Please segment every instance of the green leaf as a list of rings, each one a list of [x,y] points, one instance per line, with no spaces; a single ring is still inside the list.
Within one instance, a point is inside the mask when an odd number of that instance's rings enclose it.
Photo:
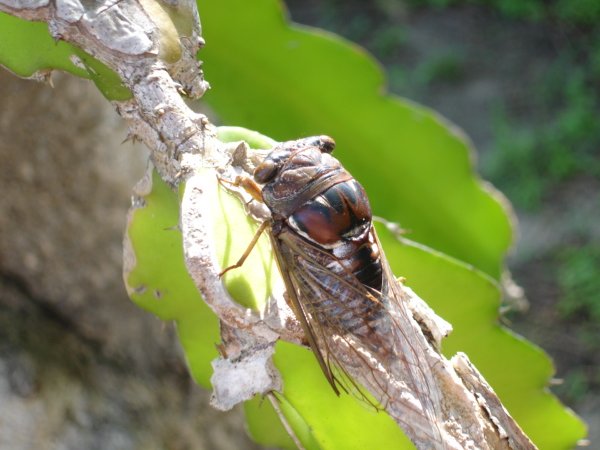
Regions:
[[[125,100],[131,97],[131,93],[122,84],[118,75],[111,70],[105,65],[76,47],[61,41],[55,41],[49,34],[47,24],[39,22],[29,22],[0,12],[0,64],[21,77],[31,77],[38,73],[46,73],[53,69],[65,71],[84,78],[90,78],[108,100]],[[75,59],[81,61],[82,67],[74,63]]]
[[[184,349],[190,370],[195,380],[208,389],[212,372],[211,361],[217,357],[216,345],[220,340],[217,318],[200,296],[184,265],[182,238],[179,228],[179,200],[177,194],[153,172],[151,190],[131,213],[127,228],[127,233],[135,260],[135,265],[126,276],[125,280],[131,299],[139,306],[153,313],[164,320],[175,320],[180,340]],[[221,267],[227,267],[236,262],[243,253],[258,227],[241,208],[240,201],[221,188],[206,206],[214,220],[212,232]],[[223,281],[231,296],[242,305],[257,310],[264,309],[275,277],[274,264],[267,236],[263,235],[243,266],[226,274]],[[215,173],[207,171],[206,176],[212,176],[217,184]],[[261,283],[253,283],[257,278]]]
[[[360,450],[368,448],[381,449],[409,449],[414,447],[391,417],[383,412],[378,412],[349,395],[336,396],[324,376],[311,351],[293,344],[281,341],[277,343],[274,359],[276,367],[280,370],[284,383],[283,397],[286,404],[291,410],[285,409],[287,420],[293,423],[293,428],[306,448],[319,448],[323,450],[352,449]]]
[[[274,447],[292,450],[296,449],[297,447],[283,426],[277,413],[269,402],[263,398],[256,396],[255,398],[244,403],[244,410],[246,415],[249,434],[256,440],[260,440],[263,445],[270,447]]]
[[[221,126],[217,128],[217,138],[223,142],[231,142],[244,141],[253,149],[268,149],[274,146],[277,142],[274,140],[255,131],[252,131],[241,127],[227,126]]]
[[[38,71],[44,71],[52,69],[63,70],[84,78],[89,77],[85,69],[79,67],[72,62],[71,57],[74,52],[74,48],[65,42],[53,40],[49,33],[47,24],[40,22],[29,22],[0,12],[0,63],[16,74],[22,77],[30,77]]]
[[[125,280],[131,299],[140,307],[155,314],[163,320],[174,320],[177,325],[178,335],[184,349],[190,371],[195,381],[206,388],[210,388],[210,377],[212,373],[211,361],[218,356],[215,346],[220,340],[217,318],[203,301],[185,268],[183,254],[182,237],[178,228],[179,220],[179,203],[177,194],[154,172],[152,176],[152,189],[143,199],[143,203],[131,211],[127,229],[127,233],[135,259],[135,264],[131,271],[125,275]]]
[[[475,266],[496,278],[500,276],[504,255],[512,237],[509,219],[500,201],[481,184],[473,172],[470,146],[462,134],[432,111],[385,93],[384,76],[376,62],[361,48],[323,31],[287,25],[279,2],[271,0],[249,2],[245,0],[198,0],[207,45],[199,55],[205,62],[206,75],[213,88],[205,97],[223,121],[258,130],[279,140],[287,140],[314,134],[330,134],[338,143],[337,156],[366,188],[376,214],[398,222],[412,231],[411,238]]]
[[[267,234],[263,233],[257,244],[252,250],[242,267],[227,272],[223,277],[223,281],[230,295],[241,305],[259,311],[263,311],[271,294],[271,286],[275,283],[274,279],[278,274]],[[214,199],[215,219],[212,233],[217,254],[222,268],[226,268],[236,263],[247,248],[257,230],[257,225],[245,212],[241,206],[240,201],[221,187],[218,191],[218,197]],[[214,205],[206,205],[210,207]]]
[[[115,101],[124,101],[132,98],[132,94],[130,90],[124,86],[118,74],[98,60],[89,55],[77,47],[73,47],[73,53],[79,57],[86,70],[89,77],[95,84],[98,89],[108,100]]]

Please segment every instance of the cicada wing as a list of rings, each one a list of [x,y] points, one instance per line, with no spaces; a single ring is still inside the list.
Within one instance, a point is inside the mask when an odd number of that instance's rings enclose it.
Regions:
[[[400,283],[393,273],[387,260],[381,251],[382,259],[383,280],[382,299],[386,305],[390,325],[389,330],[394,346],[392,350],[394,355],[402,355],[404,366],[407,370],[403,372],[405,381],[410,386],[412,391],[418,398],[424,414],[438,417],[440,412],[435,410],[435,405],[440,405],[443,401],[438,397],[438,390],[433,388],[433,382],[429,369],[429,360],[424,349],[430,348],[434,351],[424,331],[413,317],[408,305],[408,301]],[[381,244],[374,228],[373,235],[374,240],[381,250]],[[412,328],[412,332],[408,332],[408,328]]]
[[[334,255],[293,233],[286,233],[281,237],[283,243],[277,242],[279,257],[286,268],[290,297],[306,330],[322,369],[331,385],[337,386],[377,408],[377,401],[385,407],[390,402],[394,402],[404,392],[417,396],[421,406],[408,402],[405,406],[418,414],[432,414],[430,379],[422,369],[428,364],[420,345],[415,346],[412,340],[415,333],[407,333],[408,327],[417,327],[416,334],[421,333],[411,316],[402,290],[392,273],[383,253],[373,227],[372,241],[379,245],[382,260],[383,276],[382,290],[378,291],[364,285],[348,269],[333,271],[331,267],[345,267]],[[375,402],[360,384],[371,385],[368,391],[377,397]],[[359,384],[348,372],[359,373]],[[343,347],[344,356],[340,356],[339,349]],[[400,393],[396,388],[403,385]],[[395,386],[390,390],[390,381]]]
[[[299,287],[298,279],[293,275],[293,261],[284,256],[288,254],[282,250],[281,244],[277,238],[270,234],[271,241],[277,263],[286,289],[286,293],[291,304],[291,307],[303,330],[307,341],[311,348],[326,378],[336,394],[340,394],[332,368],[322,351],[323,346],[318,344],[324,341],[315,330],[310,319],[305,310],[298,296],[306,296],[306,290]]]
[[[367,370],[369,366],[367,358],[359,348],[355,334],[375,335],[370,319],[362,316],[361,312],[373,305],[379,306],[378,292],[366,287],[351,273],[334,273],[330,267],[331,263],[340,263],[336,257],[294,233],[283,233],[283,244],[279,237],[272,237],[273,245],[286,285],[288,296],[310,344],[326,377],[336,393],[343,390],[379,409],[376,403],[345,369],[346,364],[340,361],[335,348],[342,344],[352,355],[352,361]]]
[[[292,275],[298,288],[300,300],[331,372],[337,375],[336,380],[359,399],[377,407],[376,402],[388,410],[388,404],[402,404],[403,417],[394,417],[409,424],[416,417],[428,416],[431,423],[440,415],[434,405],[441,404],[441,399],[432,399],[437,395],[428,367],[428,359],[424,349],[429,348],[425,337],[413,318],[403,290],[394,276],[382,250],[375,229],[371,228],[372,240],[379,248],[383,273],[382,290],[378,291],[363,285],[349,270],[334,272],[329,268],[333,265],[340,267],[334,256],[320,248],[299,242],[300,237],[293,235],[294,242],[287,242],[285,249],[293,253],[287,257],[296,261]],[[338,343],[342,343],[344,356],[338,355]],[[433,437],[439,438],[439,430],[433,430]],[[366,392],[366,388],[375,397],[376,403]],[[349,372],[357,375],[356,382]],[[415,397],[419,402],[407,400]]]

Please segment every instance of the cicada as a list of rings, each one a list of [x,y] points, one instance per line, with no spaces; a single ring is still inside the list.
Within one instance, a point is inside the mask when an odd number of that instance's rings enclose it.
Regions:
[[[401,324],[409,323],[401,289],[386,260],[373,224],[370,204],[364,188],[331,154],[335,146],[334,140],[326,135],[281,143],[276,146],[255,169],[252,179],[237,179],[235,184],[244,186],[256,200],[263,202],[271,212],[271,218],[261,226],[260,231],[267,230],[286,289],[286,296],[329,383],[335,392],[362,390],[349,373],[367,373],[367,383],[376,384],[376,401],[385,406],[390,394],[389,384],[394,382],[416,414],[431,414],[432,403],[428,397],[428,379],[420,370],[424,355],[407,338]],[[402,372],[400,380],[389,380],[399,359],[412,370]],[[222,273],[241,264],[249,249],[239,262]],[[346,356],[340,357],[339,349],[343,349]]]

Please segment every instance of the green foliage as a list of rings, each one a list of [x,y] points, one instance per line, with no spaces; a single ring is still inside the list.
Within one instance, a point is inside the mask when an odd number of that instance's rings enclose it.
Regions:
[[[460,80],[465,75],[464,56],[460,52],[454,51],[450,51],[433,56],[427,60],[415,70],[414,77],[417,83],[425,85],[442,82],[455,82]]]
[[[105,65],[96,59],[84,52],[79,48],[73,47],[73,55],[78,56],[82,64],[85,68],[89,77],[95,84],[98,89],[108,100],[115,101],[122,101],[130,99],[132,96],[131,92],[122,84],[118,75]]]
[[[72,46],[63,42],[55,42],[48,33],[48,26],[44,23],[28,22],[0,12],[0,30],[2,30],[2,38],[0,42],[0,60],[4,66],[21,77],[31,77],[36,71],[46,71],[50,69],[59,69],[81,77],[88,77],[87,71],[75,65],[70,58],[74,51]]]
[[[489,177],[494,184],[504,191],[509,198],[518,206],[522,208],[533,209],[539,205],[543,193],[550,181],[544,175],[538,165],[539,161],[535,152],[536,144],[534,135],[526,130],[518,130],[507,124],[507,119],[503,116],[496,124],[496,149],[484,161],[483,170]]]
[[[369,47],[372,48],[377,55],[390,56],[400,48],[407,40],[406,30],[398,26],[389,26],[383,28],[372,36],[369,43]]]
[[[553,9],[557,17],[567,22],[579,24],[592,25],[597,23],[600,18],[600,2],[597,0],[556,0]]]
[[[414,8],[417,7],[428,7],[441,9],[457,3],[457,0],[409,0],[407,3]],[[392,1],[394,0],[387,0]]]
[[[206,388],[210,388],[211,360],[217,357],[215,345],[220,339],[217,319],[202,300],[184,265],[182,242],[181,234],[178,229],[179,218],[178,197],[154,172],[150,181],[152,187],[151,191],[143,197],[143,206],[133,210],[128,220],[127,233],[135,259],[135,264],[125,276],[125,282],[131,299],[140,307],[151,312],[164,320],[174,320],[177,325],[179,338],[185,352],[190,371],[195,381]]]
[[[131,93],[122,85],[118,76],[105,65],[74,46],[60,41],[54,41],[48,32],[48,26],[44,23],[30,22],[13,17],[5,13],[0,12],[0,63],[21,77],[31,77],[35,75],[48,73],[52,69],[63,70],[78,76],[91,79],[108,100],[125,100],[131,97]],[[75,65],[74,60],[79,60],[81,64]]]
[[[223,278],[224,283],[232,297],[241,305],[257,311],[264,310],[271,292],[271,286],[276,275],[275,262],[271,257],[271,248],[267,237],[264,233],[241,269],[228,271]],[[236,263],[241,256],[252,239],[256,231],[256,225],[239,206],[239,201],[223,189],[219,189],[217,197],[211,206],[215,209],[213,213],[214,222],[212,233],[221,267],[226,268]],[[263,282],[255,283],[257,279]]]
[[[562,298],[559,305],[560,312],[567,317],[580,316],[600,324],[600,246],[595,245],[578,248],[568,248],[561,256],[562,263],[559,268],[558,281],[562,291]]]
[[[590,381],[586,373],[580,369],[575,369],[577,370],[570,371],[564,379],[562,384],[558,386],[556,390],[563,396],[574,401],[582,400],[590,390]]]
[[[546,6],[543,0],[474,0],[474,3],[485,4],[490,5],[496,9],[502,14],[508,17],[535,20],[541,19],[544,15]]]
[[[591,41],[588,46],[590,50],[590,64],[589,62],[590,72],[591,76],[596,80],[600,78],[600,33],[598,33],[592,37]]]
[[[508,118],[506,112],[500,111],[497,116],[495,130],[495,148],[484,161],[483,172],[520,207],[526,209],[535,209],[548,194],[561,183],[577,175],[600,176],[600,160],[597,156],[597,150],[600,145],[600,131],[596,119],[600,111],[600,97],[594,88],[588,74],[580,68],[572,68],[568,73],[563,70],[564,65],[558,62],[542,81],[537,98],[538,108],[543,111],[548,111],[539,125],[522,126],[516,121]]]
[[[378,413],[349,395],[336,396],[323,375],[312,353],[307,349],[284,342],[278,342],[274,359],[276,367],[280,370],[284,383],[284,392],[277,397],[284,399],[282,403],[286,417],[306,448],[318,448],[322,450],[353,449],[359,450],[367,448],[406,449],[413,447],[393,420],[386,414]],[[260,443],[271,437],[268,433],[255,436]],[[348,430],[360,430],[360,433],[349,433]]]
[[[598,337],[600,330],[600,279],[598,275],[600,271],[600,244],[592,241],[583,246],[566,247],[556,255],[559,262],[556,281],[561,292],[558,309],[562,316],[564,327],[573,327],[571,339],[575,340],[578,354],[587,356],[584,363],[568,370],[561,385],[557,386],[556,390],[559,395],[574,402],[583,400],[586,394],[600,385],[600,370],[598,366],[597,359],[600,349],[600,343]]]
[[[274,447],[293,450],[298,448],[282,425],[279,417],[272,405],[268,403],[266,399],[256,396],[254,399],[244,402],[244,410],[246,418],[246,423],[248,432],[253,439],[260,442],[263,446],[270,447]],[[305,446],[311,449],[317,447],[312,445]],[[303,439],[305,443],[309,439]],[[301,433],[297,429],[296,433]]]
[[[566,23],[580,25],[591,25],[597,22],[600,17],[600,3],[596,0],[407,0],[407,4],[413,8],[421,8],[426,7],[438,9],[446,8],[455,6],[476,5],[489,8],[508,18],[531,20],[537,21],[545,19],[559,20]],[[383,10],[389,9],[389,4],[393,4],[397,0],[380,0],[377,4]]]

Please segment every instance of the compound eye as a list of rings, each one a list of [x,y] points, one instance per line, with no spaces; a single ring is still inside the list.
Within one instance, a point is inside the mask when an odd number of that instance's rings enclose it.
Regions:
[[[321,135],[323,136],[319,136],[317,141],[317,145],[322,153],[331,153],[335,148],[336,144],[333,138],[330,137],[325,135]]]
[[[272,160],[267,159],[256,167],[254,173],[254,177],[255,181],[261,184],[264,184],[272,180],[276,175],[280,166]]]
[[[300,144],[300,148],[308,146],[313,147],[317,147],[321,153],[331,153],[335,148],[336,144],[334,139],[326,135],[319,135],[306,138],[296,141]]]

